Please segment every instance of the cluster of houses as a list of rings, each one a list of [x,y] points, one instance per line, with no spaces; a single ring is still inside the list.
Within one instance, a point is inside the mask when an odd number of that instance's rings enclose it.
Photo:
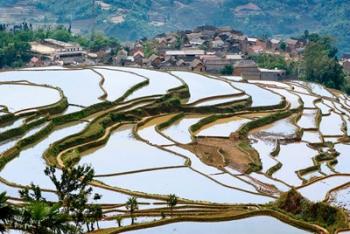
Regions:
[[[283,56],[287,59],[294,60],[298,59],[306,44],[303,40],[288,39],[283,41],[275,39],[264,40],[257,38],[250,38],[228,27],[218,28],[211,26],[201,26],[193,30],[181,31],[173,33],[161,34],[150,40],[142,40],[138,41],[132,45],[126,45],[114,58],[114,65],[128,66],[147,67],[155,69],[182,69],[200,72],[219,73],[223,71],[226,67],[231,67],[235,75],[241,75],[247,79],[270,79],[275,80],[284,78],[286,74],[285,71],[276,69],[271,70],[258,68],[255,62],[246,58],[253,54],[266,53]]]
[[[237,75],[242,76],[247,79],[260,79],[279,80],[285,77],[285,71],[276,69],[271,70],[258,68],[255,62],[248,59],[251,54],[268,53],[283,56],[287,59],[298,59],[307,42],[301,40],[289,39],[283,41],[276,39],[263,40],[258,38],[247,37],[240,32],[227,27],[218,28],[211,26],[202,26],[192,30],[182,31],[158,35],[152,39],[143,39],[130,44],[124,44],[117,54],[112,57],[114,65],[125,66],[142,67],[156,69],[164,69],[168,70],[173,69],[179,70],[180,69],[201,72],[220,73],[225,69],[228,71],[233,71],[233,75]],[[61,42],[53,39],[46,39],[42,41],[31,43],[32,50],[36,56],[33,57],[30,63],[31,66],[39,66],[43,63],[65,64],[76,64],[91,65],[101,63],[106,60],[101,59],[99,53],[90,53],[84,50],[77,44]]]

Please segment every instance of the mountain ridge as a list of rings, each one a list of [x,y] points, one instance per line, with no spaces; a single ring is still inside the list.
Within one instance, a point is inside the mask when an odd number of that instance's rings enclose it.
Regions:
[[[180,30],[189,29],[201,25],[229,26],[246,34],[263,37],[275,37],[282,38],[299,35],[306,30],[330,35],[334,37],[341,52],[350,51],[350,35],[346,32],[350,31],[350,13],[345,9],[350,9],[350,1],[344,0],[288,0],[284,1],[270,0],[263,1],[253,0],[143,0],[136,1],[128,0],[105,0],[101,1],[69,0],[56,1],[52,0],[0,0],[0,9],[14,7],[19,4],[28,6],[44,15],[43,17],[29,16],[24,15],[17,20],[26,20],[41,23],[67,23],[71,22],[74,29],[81,33],[88,33],[93,29],[103,32],[110,36],[114,36],[124,40],[133,40],[144,37],[151,37],[159,33]]]

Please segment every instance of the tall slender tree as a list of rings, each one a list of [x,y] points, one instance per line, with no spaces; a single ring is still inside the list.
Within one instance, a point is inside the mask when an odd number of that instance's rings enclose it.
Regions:
[[[130,215],[132,224],[133,225],[135,220],[134,213],[137,209],[138,211],[138,202],[136,197],[130,197],[126,203],[126,209],[129,210]]]

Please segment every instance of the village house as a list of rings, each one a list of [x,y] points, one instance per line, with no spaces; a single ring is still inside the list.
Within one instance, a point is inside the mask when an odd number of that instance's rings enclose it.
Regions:
[[[272,51],[279,51],[280,47],[280,43],[281,41],[277,39],[271,39],[267,41],[267,49],[271,50]]]
[[[236,76],[240,76],[244,79],[249,80],[260,80],[260,71],[258,68],[257,64],[252,60],[242,60],[235,64],[234,69],[234,73],[232,74]]]
[[[219,57],[215,55],[205,55],[200,57],[203,63],[205,71],[211,72],[218,73],[226,66],[228,65],[232,65],[231,61],[224,58]]]
[[[281,69],[267,69],[259,68],[261,75],[260,79],[263,80],[278,81],[286,78],[286,71]]]
[[[147,65],[152,67],[158,69],[161,67],[161,63],[162,61],[160,57],[158,55],[152,54],[148,59]]]
[[[303,46],[301,42],[298,40],[292,39],[288,38],[290,39],[286,39],[285,42],[287,46],[287,51],[292,54],[298,54],[297,49],[302,47]]]
[[[252,60],[243,60],[239,62],[234,66],[234,71],[233,75],[237,76],[241,76],[243,79],[250,80],[266,80],[277,81],[282,80],[286,78],[286,72],[285,70],[277,69],[270,69],[258,68],[257,64]]]
[[[197,59],[193,60],[190,66],[191,71],[200,72],[204,71],[205,69],[203,64],[201,60]]]
[[[81,63],[85,60],[86,53],[79,44],[75,43],[68,43],[60,41],[53,39],[44,39],[43,41],[37,42],[30,42],[31,47],[31,51],[38,55],[48,57],[52,61],[60,61],[64,64]]]
[[[232,64],[235,64],[240,61],[243,60],[243,55],[241,54],[226,54],[225,57],[225,59],[230,60]]]
[[[117,56],[113,57],[113,61],[115,65],[120,65],[124,66],[124,62],[125,62],[128,55],[127,51],[124,49],[122,49],[118,51]]]
[[[205,54],[205,52],[204,50],[194,49],[184,49],[180,50],[167,50],[165,53],[165,57],[169,56],[173,56],[176,60],[182,59],[185,61],[190,62],[194,60],[195,58],[199,58],[200,56]]]
[[[133,55],[134,62],[139,65],[142,66],[143,62],[144,57],[145,59],[144,53],[140,50],[138,50],[134,52]]]

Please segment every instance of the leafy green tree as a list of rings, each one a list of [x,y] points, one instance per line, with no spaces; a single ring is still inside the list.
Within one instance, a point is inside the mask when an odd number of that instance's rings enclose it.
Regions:
[[[14,216],[15,214],[15,210],[7,203],[7,199],[6,192],[2,192],[4,193],[0,193],[0,232],[2,233],[6,231],[6,227],[9,223],[9,222],[13,221]]]
[[[35,234],[58,233],[71,233],[74,228],[73,226],[69,224],[69,216],[61,213],[59,209],[61,207],[57,204],[51,205],[45,202],[39,201],[34,201],[29,203],[21,210],[20,221],[20,228],[25,231]]]
[[[286,51],[287,47],[287,44],[283,41],[282,40],[279,44],[279,46],[280,50],[285,51]]]
[[[117,216],[116,217],[116,221],[118,225],[118,227],[121,227],[122,225],[122,221],[123,217],[119,215]]]
[[[303,77],[305,80],[320,83],[330,88],[338,89],[342,89],[345,85],[345,76],[341,66],[338,62],[336,55],[337,49],[332,46],[331,41],[328,37],[321,37],[317,35],[310,35],[310,43],[306,46],[304,54],[303,64]]]
[[[126,209],[129,210],[130,215],[132,224],[133,225],[135,220],[134,213],[134,212],[138,210],[138,202],[136,197],[130,197],[126,203]]]
[[[223,75],[232,75],[234,70],[233,66],[231,65],[225,65],[225,67],[219,72]]]
[[[169,207],[171,211],[171,214],[173,214],[173,208],[177,205],[178,201],[178,199],[176,195],[174,194],[170,194],[167,200],[167,204]]]

